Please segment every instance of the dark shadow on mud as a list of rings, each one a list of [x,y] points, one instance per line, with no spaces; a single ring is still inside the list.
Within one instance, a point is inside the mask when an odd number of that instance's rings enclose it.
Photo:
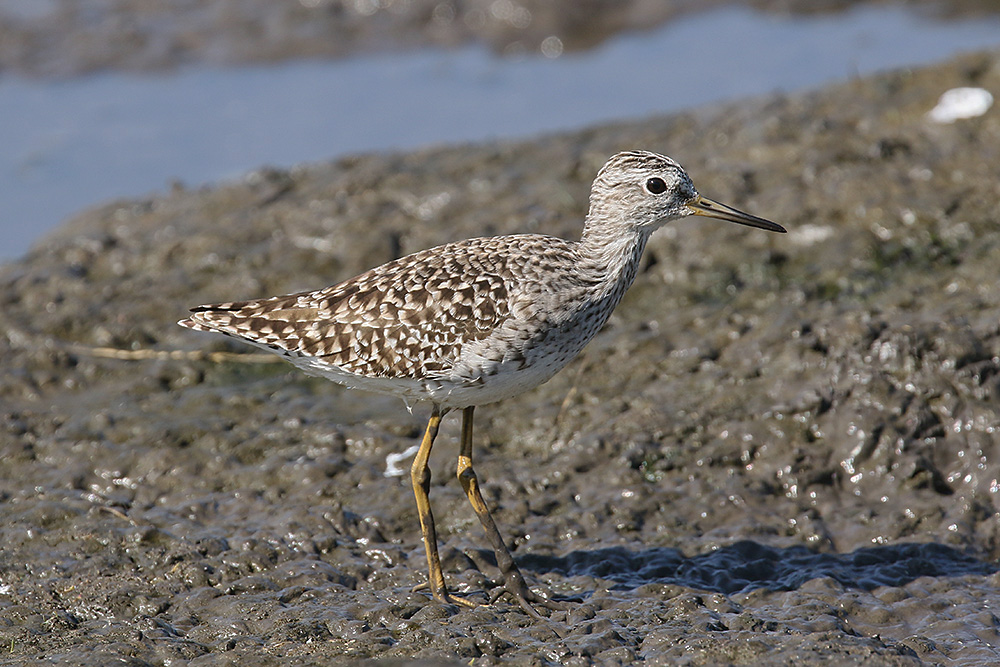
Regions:
[[[731,594],[760,589],[793,590],[814,579],[828,577],[847,587],[870,590],[883,586],[900,586],[920,577],[954,577],[966,575],[990,575],[1000,570],[998,563],[980,561],[951,547],[933,543],[913,543],[865,548],[846,554],[817,553],[805,547],[774,548],[751,541],[742,541],[714,551],[688,558],[676,549],[654,548],[636,552],[620,547],[573,552],[561,557],[528,554],[516,558],[523,569],[539,572],[556,572],[566,576],[590,576],[616,582],[615,589],[631,589],[649,583],[674,584],[718,593]]]

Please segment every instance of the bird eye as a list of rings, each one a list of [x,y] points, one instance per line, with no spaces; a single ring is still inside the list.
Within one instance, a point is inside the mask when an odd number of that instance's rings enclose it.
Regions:
[[[663,179],[656,177],[652,177],[647,180],[645,186],[648,192],[655,194],[661,194],[666,191],[667,187]]]

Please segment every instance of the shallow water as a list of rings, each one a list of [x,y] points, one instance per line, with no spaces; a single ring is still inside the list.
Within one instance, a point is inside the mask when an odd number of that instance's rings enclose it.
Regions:
[[[0,260],[14,259],[71,213],[114,197],[133,196],[168,188],[173,180],[193,185],[235,178],[262,165],[284,167],[369,150],[388,150],[568,130],[603,121],[642,117],[750,95],[797,90],[893,67],[926,63],[1000,42],[1000,18],[990,15],[950,20],[929,18],[908,7],[889,5],[815,16],[777,16],[734,6],[682,17],[648,33],[623,34],[592,50],[557,57],[498,58],[480,47],[361,56],[337,61],[298,61],[263,67],[194,67],[152,75],[108,73],[55,81],[1,77],[0,86],[0,198],[4,203]]]

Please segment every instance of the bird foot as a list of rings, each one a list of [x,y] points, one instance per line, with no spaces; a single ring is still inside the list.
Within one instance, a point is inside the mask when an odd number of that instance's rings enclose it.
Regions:
[[[447,604],[454,604],[459,606],[463,606],[467,608],[477,608],[481,606],[480,603],[467,599],[456,596],[445,590],[436,595],[432,595],[433,599],[439,602]],[[413,587],[410,592],[418,592],[430,588],[428,583],[424,582]]]
[[[567,611],[572,607],[569,603],[548,598],[540,595],[529,589],[521,578],[519,582],[515,579],[506,582],[501,588],[490,596],[489,603],[493,605],[501,596],[508,595],[531,617],[537,621],[543,618],[534,607],[536,605],[552,611]]]
[[[472,600],[455,596],[450,593],[445,593],[438,601],[450,604],[454,604],[468,608],[473,609],[480,607],[480,604]]]

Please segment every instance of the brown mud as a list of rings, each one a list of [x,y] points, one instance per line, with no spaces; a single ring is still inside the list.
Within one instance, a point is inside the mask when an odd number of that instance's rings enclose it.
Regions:
[[[1000,113],[940,126],[925,117],[944,89],[967,84],[1000,91],[1000,53],[985,53],[786,97],[779,96],[526,141],[360,156],[290,171],[257,171],[238,183],[110,204],[81,215],[0,274],[0,664],[255,665],[324,664],[370,659],[458,664],[760,664],[977,665],[998,661],[1000,430]],[[514,232],[578,235],[590,181],[609,154],[638,146],[680,159],[705,194],[787,225],[785,237],[706,220],[677,222],[654,236],[637,282],[603,332],[567,370],[536,391],[477,411],[477,467],[486,497],[531,584],[580,603],[537,623],[506,601],[472,610],[427,602],[419,529],[407,477],[386,477],[387,457],[411,446],[427,413],[304,376],[289,366],[207,353],[248,351],[236,343],[175,326],[190,305],[323,287],[404,253],[468,236]],[[433,491],[446,574],[453,588],[481,602],[497,574],[480,528],[454,476],[458,419],[451,415],[432,457]]]

